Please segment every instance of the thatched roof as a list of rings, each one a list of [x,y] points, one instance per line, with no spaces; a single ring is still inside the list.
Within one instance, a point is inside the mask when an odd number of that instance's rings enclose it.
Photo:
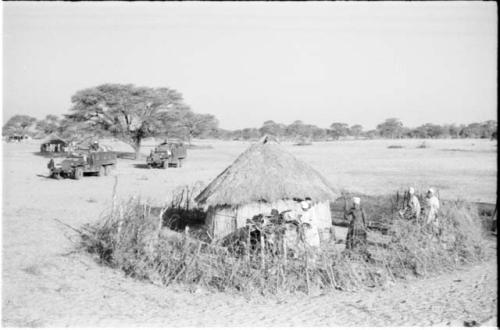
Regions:
[[[53,133],[44,138],[43,144],[44,143],[51,143],[62,142],[66,144],[67,142],[56,134]]]
[[[324,177],[306,163],[298,159],[279,145],[277,141],[266,136],[252,146],[243,153],[227,168],[206,187],[195,199],[199,203],[210,206],[221,205],[241,205],[253,202],[265,201],[270,203],[285,199],[302,199],[309,197],[314,201],[335,200],[338,194]]]

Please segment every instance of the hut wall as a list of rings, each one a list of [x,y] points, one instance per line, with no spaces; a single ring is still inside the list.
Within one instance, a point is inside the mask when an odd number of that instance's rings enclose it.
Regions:
[[[247,219],[251,219],[255,215],[262,214],[269,215],[272,209],[276,209],[280,212],[287,210],[291,210],[300,213],[301,211],[300,203],[289,200],[281,200],[271,204],[267,203],[250,203],[237,208],[231,207],[209,207],[207,214],[206,223],[213,237],[217,239],[225,236],[233,232],[237,229],[245,226]],[[316,224],[317,228],[321,230],[331,227],[331,220],[330,205],[329,201],[325,201],[313,204],[311,211],[313,214],[313,220]]]
[[[287,210],[298,211],[300,210],[300,206],[297,202],[288,200],[280,200],[276,202],[271,204],[267,203],[251,203],[240,206],[237,210],[237,221],[238,227],[245,226],[247,219],[251,219],[255,215],[262,214],[269,215],[272,209],[276,209],[280,212]]]
[[[330,202],[328,201],[325,201],[314,204],[312,209],[314,214],[313,216],[315,220],[316,218],[318,228],[321,229],[329,228],[332,226],[332,222],[330,206]]]
[[[236,209],[229,207],[221,207],[218,206],[214,207],[208,207],[207,214],[205,222],[211,234],[216,240],[230,234],[238,228],[236,220]]]

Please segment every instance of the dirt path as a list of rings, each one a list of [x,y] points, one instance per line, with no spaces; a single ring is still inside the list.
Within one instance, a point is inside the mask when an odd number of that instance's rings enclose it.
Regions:
[[[496,315],[497,305],[497,269],[496,260],[472,267],[453,274],[446,274],[430,279],[399,283],[385,289],[353,293],[336,291],[327,295],[312,297],[301,295],[283,297],[246,299],[240,296],[202,291],[192,292],[180,287],[164,288],[125,277],[122,272],[98,265],[90,256],[82,254],[66,254],[74,247],[66,235],[70,232],[52,219],[57,218],[75,227],[96,220],[101,212],[109,206],[114,179],[110,177],[90,177],[80,181],[68,180],[57,181],[44,178],[47,160],[33,155],[38,146],[8,146],[4,149],[2,231],[2,325],[27,327],[98,326],[308,326],[419,325],[462,325],[465,320],[481,321]],[[117,173],[119,177],[118,192],[120,198],[138,194],[160,201],[167,197],[169,187],[190,183],[195,179],[207,181],[225,167],[240,150],[234,150],[228,155],[221,153],[215,161],[211,150],[200,151],[191,155],[193,160],[177,171],[143,170],[134,167],[134,162],[121,161]]]

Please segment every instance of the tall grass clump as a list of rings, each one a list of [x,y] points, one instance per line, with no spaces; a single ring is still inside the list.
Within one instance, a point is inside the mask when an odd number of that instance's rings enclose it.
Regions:
[[[275,221],[264,221],[262,216],[250,220],[248,225],[222,241],[214,242],[197,234],[196,230],[187,229],[175,231],[168,228],[169,209],[186,208],[186,190],[184,190],[183,204],[174,198],[158,215],[151,208],[136,198],[118,205],[99,222],[84,227],[81,236],[81,248],[97,256],[99,261],[109,266],[123,270],[129,276],[167,286],[175,283],[190,286],[199,286],[214,290],[247,293],[256,292],[263,293],[298,292],[311,293],[337,289],[350,290],[366,287],[378,287],[401,278],[428,276],[445,271],[450,271],[461,265],[478,261],[485,257],[483,230],[478,222],[477,209],[465,202],[448,202],[443,205],[441,215],[441,234],[439,235],[421,221],[410,221],[399,219],[389,219],[387,235],[370,231],[368,243],[354,250],[340,250],[335,242],[324,240],[320,249],[309,247],[299,240],[290,239],[289,232],[302,235],[300,224],[285,223],[280,217]],[[183,216],[193,215],[188,210],[184,210]]]
[[[394,221],[389,234],[391,239],[387,249],[386,261],[395,276],[404,278],[408,275],[430,275],[452,270],[461,265],[468,264],[480,261],[488,256],[487,242],[485,238],[485,233],[476,206],[463,201],[448,201],[443,204],[439,218],[439,228],[425,224],[425,219],[410,221]]]

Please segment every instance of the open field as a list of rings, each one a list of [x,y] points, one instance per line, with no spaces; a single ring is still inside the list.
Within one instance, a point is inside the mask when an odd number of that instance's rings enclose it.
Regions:
[[[202,291],[189,293],[178,287],[162,288],[125,277],[121,272],[100,266],[89,256],[71,253],[73,233],[52,219],[58,219],[77,228],[87,222],[94,222],[110,204],[114,177],[85,177],[81,181],[46,179],[48,159],[34,155],[40,149],[37,141],[3,144],[3,201],[2,224],[3,235],[2,312],[4,326],[108,326],[153,325],[157,326],[278,325],[445,325],[448,321],[481,320],[497,314],[497,269],[494,261],[452,274],[445,274],[432,281],[401,282],[384,290],[369,292],[343,292],[317,297],[282,297],[260,300]],[[430,140],[428,149],[416,149],[422,140],[374,140],[370,141],[345,141],[316,143],[311,146],[285,146],[298,157],[307,161],[340,189],[371,194],[383,194],[412,185],[420,191],[432,184],[444,199],[462,198],[470,201],[495,202],[497,172],[496,168],[497,154],[496,141],[478,140]],[[188,150],[188,161],[179,169],[145,169],[142,161],[120,159],[114,175],[118,176],[117,196],[124,199],[132,195],[140,195],[156,205],[162,204],[175,186],[202,181],[207,183],[233,161],[250,144],[242,142],[194,141],[199,145],[211,144],[213,149]],[[108,142],[120,151],[132,151],[120,143]],[[387,148],[394,144],[403,145],[398,149]],[[146,146],[142,152],[150,152]]]

